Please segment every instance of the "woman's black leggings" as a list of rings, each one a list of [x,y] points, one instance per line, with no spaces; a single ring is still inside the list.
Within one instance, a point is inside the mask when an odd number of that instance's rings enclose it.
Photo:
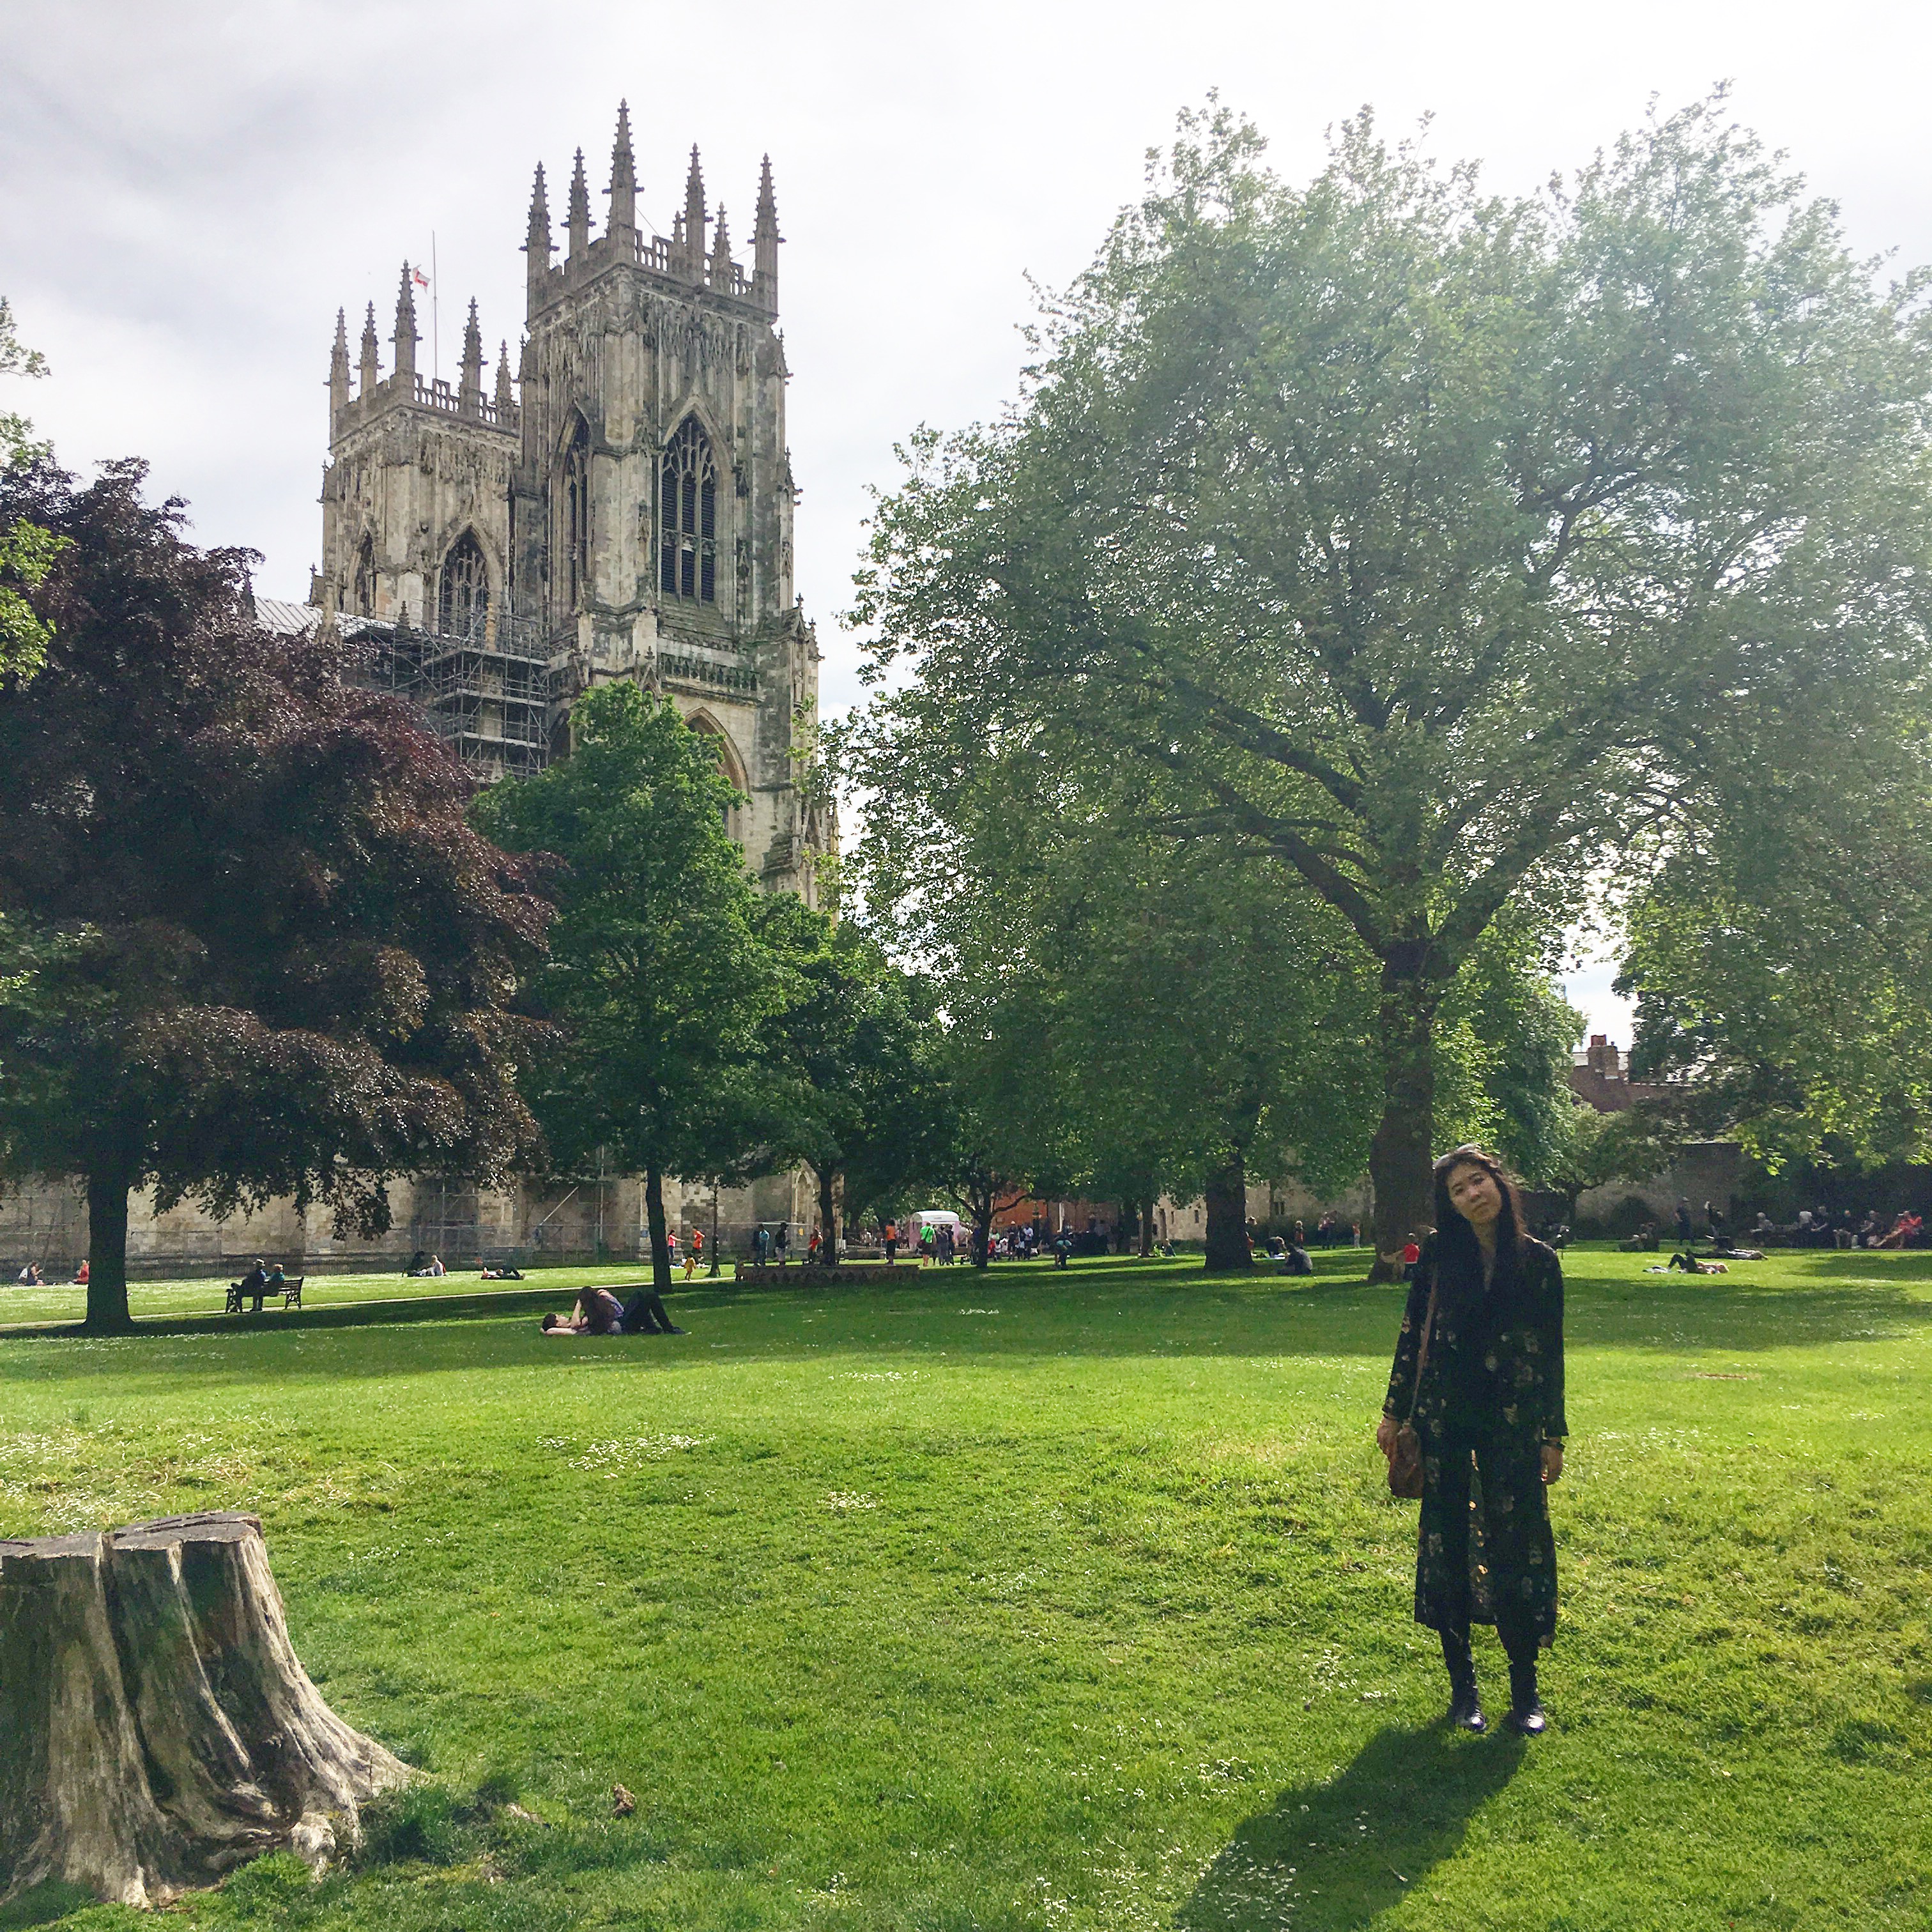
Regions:
[[[1533,1682],[1540,1642],[1532,1622],[1499,1614],[1497,1624],[1498,1636],[1508,1658],[1513,1676],[1527,1672]],[[1459,1684],[1473,1675],[1474,1669],[1470,1628],[1466,1624],[1457,1629],[1444,1629],[1439,1634],[1444,1661],[1452,1679]]]

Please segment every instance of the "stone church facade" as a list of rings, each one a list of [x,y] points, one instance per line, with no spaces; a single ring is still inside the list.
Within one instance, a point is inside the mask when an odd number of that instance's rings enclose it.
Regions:
[[[525,232],[526,312],[514,374],[506,340],[487,386],[481,324],[472,302],[454,385],[422,371],[413,273],[404,267],[386,358],[371,302],[352,364],[346,316],[339,313],[328,378],[329,446],[322,490],[322,552],[308,607],[257,600],[262,622],[291,629],[331,622],[369,643],[376,676],[412,699],[480,778],[529,772],[568,752],[570,706],[593,683],[630,678],[671,699],[690,724],[716,740],[721,765],[746,800],[730,828],[761,885],[816,902],[819,864],[836,846],[832,804],[806,777],[817,724],[818,649],[794,589],[794,480],[785,434],[786,358],[778,323],[779,230],[769,161],[758,183],[748,269],[734,258],[725,211],[709,206],[696,148],[668,238],[643,226],[627,111],[620,106],[601,232],[593,233],[583,153],[577,154],[560,244],[539,166]],[[379,1241],[336,1238],[327,1214],[297,1215],[291,1202],[219,1223],[186,1205],[162,1216],[130,1202],[130,1268],[150,1274],[235,1266],[261,1252],[311,1268],[394,1264],[421,1248],[452,1262],[603,1248],[618,1256],[647,1252],[639,1183],[603,1175],[495,1194],[429,1178],[392,1186],[392,1232]],[[54,1186],[0,1198],[0,1260],[64,1268],[86,1250],[85,1200]],[[713,1201],[708,1190],[666,1201],[675,1222],[741,1239],[754,1221],[806,1220],[812,1211],[802,1177],[782,1175]]]
[[[371,303],[352,378],[345,317],[339,315],[329,380],[331,443],[322,488],[322,558],[312,599],[326,616],[400,640],[391,659],[462,754],[486,775],[529,769],[567,751],[569,705],[592,682],[629,677],[670,697],[692,724],[717,738],[722,765],[749,801],[734,830],[764,884],[815,898],[817,862],[834,840],[830,806],[799,783],[817,713],[818,650],[794,591],[794,481],[785,435],[786,366],[777,324],[779,234],[769,162],[758,185],[749,272],[734,258],[725,212],[709,208],[697,149],[669,238],[640,228],[628,114],[620,108],[602,232],[593,235],[583,154],[577,155],[560,252],[539,166],[527,222],[526,332],[514,380],[506,341],[486,389],[482,329],[472,302],[455,386],[422,374],[412,273],[404,268],[385,370]]]

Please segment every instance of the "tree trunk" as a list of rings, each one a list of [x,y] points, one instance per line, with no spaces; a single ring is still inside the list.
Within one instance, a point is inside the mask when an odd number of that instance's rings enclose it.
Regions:
[[[131,1327],[126,1275],[128,1199],[131,1178],[126,1164],[117,1160],[105,1160],[88,1173],[88,1269],[85,1327],[88,1333],[126,1333]]]
[[[838,1257],[836,1190],[838,1172],[837,1167],[829,1165],[815,1169],[818,1184],[820,1230],[821,1237],[820,1262],[826,1265],[835,1264]]]
[[[1140,1202],[1138,1255],[1141,1258],[1150,1258],[1153,1252],[1153,1220],[1155,1204],[1154,1196],[1146,1196]]]
[[[991,1232],[997,1196],[997,1186],[989,1188],[983,1196],[975,1196],[972,1202],[974,1225],[970,1258],[973,1267],[984,1271],[989,1266]]]
[[[1244,1151],[1238,1148],[1208,1176],[1205,1193],[1207,1214],[1205,1268],[1210,1273],[1250,1271],[1254,1265],[1246,1233],[1246,1178]]]
[[[672,1288],[673,1280],[663,1197],[662,1170],[654,1166],[646,1166],[646,1196],[647,1222],[652,1254],[653,1286],[660,1295]]]
[[[1432,1145],[1434,1072],[1432,1038],[1437,988],[1422,978],[1418,948],[1404,947],[1384,961],[1378,1030],[1383,1063],[1384,1102],[1383,1114],[1371,1144],[1370,1164],[1374,1198],[1372,1281],[1400,1279],[1401,1264],[1383,1262],[1381,1255],[1399,1252],[1412,1231],[1426,1229],[1433,1219]]]
[[[118,1532],[0,1543],[0,1904],[51,1879],[133,1906],[155,1906],[265,1851],[288,1847],[318,1867],[339,1846],[360,1842],[360,1805],[409,1775],[388,1751],[346,1726],[327,1707],[292,1651],[256,1516],[221,1514],[166,1520]]]

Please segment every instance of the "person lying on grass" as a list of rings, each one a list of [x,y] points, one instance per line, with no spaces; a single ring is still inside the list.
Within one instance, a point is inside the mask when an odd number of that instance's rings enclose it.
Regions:
[[[543,1318],[543,1332],[550,1336],[608,1335],[622,1332],[623,1309],[615,1296],[603,1287],[587,1287],[580,1290],[570,1316],[566,1319],[551,1313]]]
[[[609,1288],[589,1286],[580,1292],[569,1318],[551,1314],[543,1318],[543,1333],[556,1336],[638,1334],[682,1334],[687,1332],[672,1324],[661,1298],[651,1288],[639,1288],[628,1304],[621,1305]]]

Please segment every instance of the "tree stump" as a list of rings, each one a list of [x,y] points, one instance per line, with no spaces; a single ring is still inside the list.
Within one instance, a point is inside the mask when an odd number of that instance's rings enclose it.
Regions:
[[[288,1846],[318,1867],[338,1847],[360,1841],[359,1806],[410,1774],[387,1750],[344,1724],[327,1706],[294,1653],[256,1516],[218,1513],[170,1519],[98,1534],[0,1542],[0,1904],[50,1879],[85,1887],[110,1902],[157,1906],[265,1852]]]

